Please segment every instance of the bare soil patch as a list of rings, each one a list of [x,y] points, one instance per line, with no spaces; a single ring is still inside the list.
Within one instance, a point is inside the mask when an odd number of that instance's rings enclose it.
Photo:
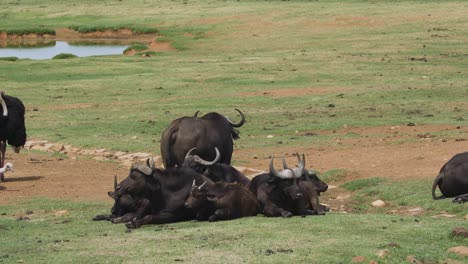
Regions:
[[[353,128],[346,128],[336,131],[315,131],[315,133],[328,133],[336,135],[335,139],[327,146],[305,146],[295,147],[279,145],[270,149],[236,149],[233,155],[233,159],[243,166],[260,170],[267,170],[270,155],[280,156],[285,154],[288,164],[293,165],[297,162],[294,152],[304,153],[306,157],[307,167],[323,172],[334,169],[344,169],[351,172],[345,181],[359,178],[382,177],[398,180],[421,179],[434,179],[441,166],[454,155],[468,150],[468,128],[445,125],[434,126]],[[79,156],[71,158],[31,151],[15,154],[8,148],[7,153],[7,160],[15,164],[15,172],[6,174],[7,181],[0,184],[0,204],[10,203],[18,199],[40,196],[52,198],[63,198],[80,201],[111,201],[106,194],[112,189],[114,175],[121,179],[127,176],[129,167],[114,162],[94,160],[85,156]],[[351,193],[339,188],[332,188],[321,196],[321,202],[330,205],[333,210],[344,210],[350,199]],[[428,133],[446,131],[453,130],[460,131],[461,137],[438,138],[422,136]],[[341,138],[350,132],[362,135],[360,138]],[[277,167],[281,167],[280,158],[274,162]]]

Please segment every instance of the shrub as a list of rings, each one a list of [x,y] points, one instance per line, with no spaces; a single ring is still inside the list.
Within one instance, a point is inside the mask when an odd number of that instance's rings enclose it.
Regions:
[[[73,54],[65,53],[61,53],[57,55],[52,58],[53,59],[63,59],[76,58],[77,56]]]

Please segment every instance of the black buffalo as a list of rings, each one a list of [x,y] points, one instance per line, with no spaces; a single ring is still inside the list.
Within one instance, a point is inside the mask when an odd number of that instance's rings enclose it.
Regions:
[[[273,164],[273,156],[270,161],[269,173],[260,174],[252,179],[248,187],[250,191],[256,195],[259,205],[260,212],[266,216],[273,217],[278,216],[289,217],[295,215],[301,215],[314,214],[311,210],[305,208],[303,196],[301,192],[298,184],[304,168],[303,167],[296,171],[290,169],[286,169],[282,171],[275,171]]]
[[[442,167],[438,175],[434,181],[432,187],[432,195],[434,200],[446,198],[453,197],[453,202],[463,203],[468,201],[468,152],[466,152],[457,154],[445,164]],[[436,196],[435,191],[438,186],[442,194],[441,196]]]
[[[250,179],[233,167],[227,164],[217,163],[220,157],[220,154],[217,148],[215,149],[217,154],[213,161],[207,161],[196,155],[191,154],[195,148],[192,148],[186,155],[184,162],[182,166],[191,168],[202,174],[210,179],[215,182],[222,182],[233,183],[237,182],[246,187],[250,181]]]
[[[21,100],[15,97],[9,96],[0,91],[0,102],[1,106],[0,111],[1,111],[0,120],[0,168],[4,167],[5,157],[6,148],[7,144],[12,145],[16,153],[19,153],[21,148],[23,147],[26,141],[25,114],[25,108]],[[3,173],[0,173],[0,182],[4,180],[4,176]]]
[[[146,165],[140,164],[132,167],[129,176],[116,186],[114,192],[110,192],[109,195],[114,198],[115,202],[110,215],[100,215],[93,218],[96,220],[111,220],[115,223],[125,222],[128,228],[136,228],[146,224],[159,224],[175,222],[187,220],[195,218],[195,211],[184,206],[186,200],[190,194],[192,184],[194,180],[199,184],[206,181],[211,182],[209,179],[188,168],[181,168],[159,169],[154,167],[149,161]]]
[[[211,222],[222,220],[227,220],[250,216],[255,216],[257,213],[257,201],[255,196],[243,186],[238,183],[233,183],[219,182],[212,184],[208,184],[206,182],[198,186],[194,180],[191,193],[185,204],[186,207],[197,210],[197,220],[207,220]]]
[[[230,164],[233,150],[233,139],[239,139],[239,133],[235,128],[241,127],[245,123],[245,118],[243,114],[240,110],[236,109],[242,117],[238,123],[234,123],[227,118],[215,112],[208,113],[199,118],[195,115],[194,117],[184,117],[174,120],[167,129],[163,132],[161,140],[161,154],[163,163],[166,168],[172,168],[176,166],[182,166],[185,157],[191,148],[196,148],[195,154],[206,160],[212,160],[215,156],[215,146],[221,152],[220,163]]]

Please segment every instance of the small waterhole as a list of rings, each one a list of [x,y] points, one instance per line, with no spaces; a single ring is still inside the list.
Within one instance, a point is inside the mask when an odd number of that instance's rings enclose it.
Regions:
[[[62,53],[72,54],[79,57],[83,57],[105,55],[121,55],[128,45],[102,45],[92,44],[80,45],[70,44],[64,41],[55,41],[50,44],[50,46],[32,47],[14,47],[0,48],[0,58],[5,57],[17,57],[21,59],[44,60],[52,59],[55,56]]]

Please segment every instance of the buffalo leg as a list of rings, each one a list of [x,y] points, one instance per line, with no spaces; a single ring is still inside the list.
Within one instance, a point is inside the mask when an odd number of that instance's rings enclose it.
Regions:
[[[135,218],[131,221],[126,223],[127,228],[131,229],[135,229],[138,228],[143,225],[152,224],[161,224],[170,223],[178,221],[180,217],[170,211],[163,211],[159,213],[154,215],[147,215],[144,217],[140,219],[135,219]]]
[[[463,203],[468,202],[468,192],[467,194],[461,195],[454,197],[452,201],[455,203]]]
[[[6,145],[7,145],[6,141],[0,141],[0,167],[3,168],[5,159]],[[3,182],[4,180],[4,173],[0,173],[0,182]]]
[[[136,213],[128,213],[122,216],[118,217],[116,217],[111,219],[111,222],[115,224],[120,223],[125,223],[130,221],[136,217]]]
[[[290,217],[294,215],[292,213],[281,208],[273,204],[267,204],[269,205],[265,205],[263,212],[265,216],[272,217],[280,216],[285,217]]]
[[[97,215],[91,219],[94,221],[100,221],[104,220],[109,221],[117,216],[114,215],[112,214],[108,215]]]
[[[208,221],[211,222],[217,221],[220,220],[227,220],[232,219],[232,215],[229,209],[227,208],[223,208],[225,209],[217,209],[214,213],[214,214],[209,217]]]

